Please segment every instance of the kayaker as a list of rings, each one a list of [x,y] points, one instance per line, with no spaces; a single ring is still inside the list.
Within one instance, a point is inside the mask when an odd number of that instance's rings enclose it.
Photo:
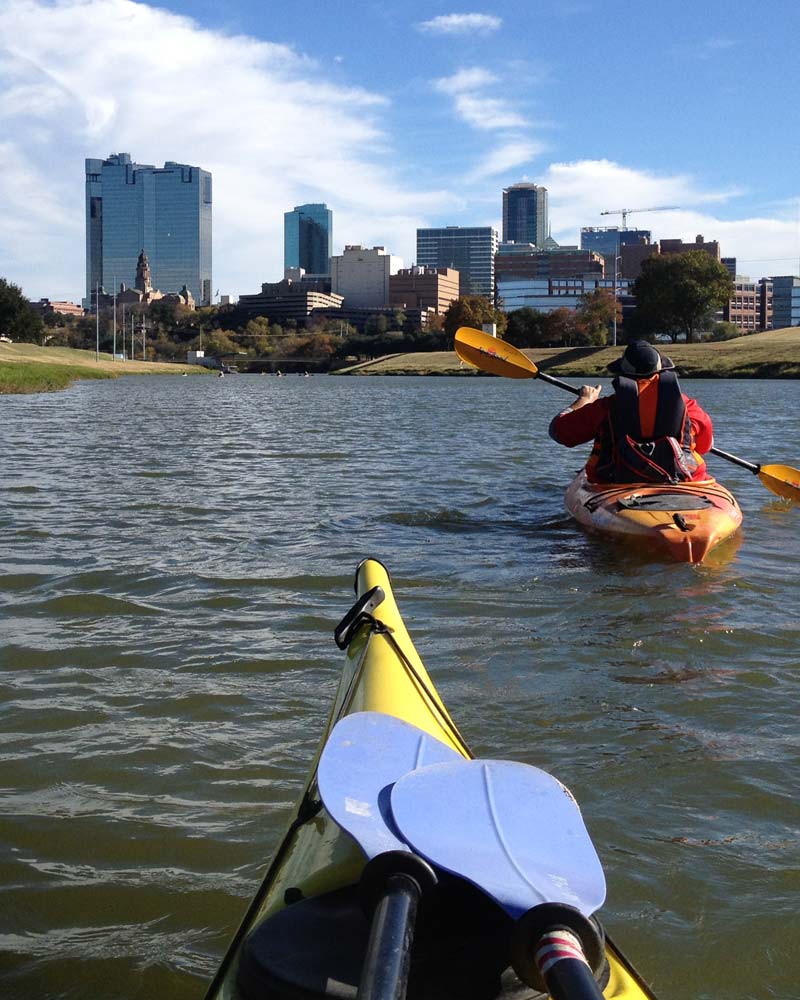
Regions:
[[[554,417],[548,433],[559,444],[572,447],[594,440],[592,452],[586,464],[587,479],[592,482],[673,482],[707,479],[708,475],[702,456],[713,446],[713,428],[711,419],[694,399],[689,398],[681,391],[672,361],[644,340],[629,343],[622,357],[610,364],[607,369],[614,375],[614,395],[600,398],[602,387],[585,385],[573,403]]]

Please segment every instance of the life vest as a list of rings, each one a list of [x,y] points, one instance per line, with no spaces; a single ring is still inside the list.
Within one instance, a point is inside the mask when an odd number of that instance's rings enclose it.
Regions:
[[[607,482],[643,482],[672,483],[691,480],[702,462],[694,449],[695,444],[691,424],[677,378],[672,371],[658,374],[657,397],[654,414],[650,405],[645,409],[639,381],[618,375],[612,382],[615,392],[610,408],[606,432],[599,435],[587,466],[592,478]]]

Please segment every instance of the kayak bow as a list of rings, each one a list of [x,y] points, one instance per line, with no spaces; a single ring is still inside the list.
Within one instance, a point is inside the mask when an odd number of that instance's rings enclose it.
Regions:
[[[317,778],[319,759],[337,721],[358,712],[379,712],[411,724],[442,745],[438,756],[469,761],[472,756],[432,682],[410,638],[394,599],[388,571],[380,562],[368,558],[356,569],[356,603],[335,632],[336,642],[345,652],[345,664],[321,743],[288,829],[207,993],[206,1000],[276,1000],[290,997],[356,999],[369,937],[369,922],[362,908],[358,885],[368,861],[355,838],[338,826],[321,803]],[[546,999],[523,985],[509,964],[511,918],[473,883],[442,872],[433,903],[425,896],[412,951],[408,993],[410,1000],[458,1000],[468,993],[477,1000]],[[606,933],[599,932],[605,953],[598,979],[604,1000],[656,1000],[651,992]]]

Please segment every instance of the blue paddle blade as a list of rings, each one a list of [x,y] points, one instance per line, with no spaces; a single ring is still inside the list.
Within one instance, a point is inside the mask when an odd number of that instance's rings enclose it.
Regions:
[[[390,787],[397,779],[419,767],[462,758],[456,751],[418,728],[391,716],[376,712],[362,712],[345,716],[334,727],[322,753],[318,766],[317,781],[322,801],[333,819],[355,839],[369,858],[389,850],[409,850],[405,842],[398,834],[392,820],[389,802]]]
[[[467,879],[488,894],[515,918],[539,903],[567,903],[589,917],[605,900],[605,880],[601,865],[572,794],[552,776],[532,766],[504,761],[462,760],[417,770],[398,780],[391,791],[391,810],[398,830],[412,849],[437,867]]]

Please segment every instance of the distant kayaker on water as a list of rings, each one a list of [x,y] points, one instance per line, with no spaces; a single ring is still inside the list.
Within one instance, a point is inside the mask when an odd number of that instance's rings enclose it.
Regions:
[[[708,475],[702,456],[713,446],[713,428],[711,419],[695,400],[682,393],[671,359],[662,355],[645,340],[629,343],[622,357],[607,367],[615,375],[613,396],[600,398],[601,386],[582,385],[580,396],[550,422],[549,434],[559,444],[572,447],[594,440],[594,447],[585,468],[590,482],[671,482],[706,479]]]

